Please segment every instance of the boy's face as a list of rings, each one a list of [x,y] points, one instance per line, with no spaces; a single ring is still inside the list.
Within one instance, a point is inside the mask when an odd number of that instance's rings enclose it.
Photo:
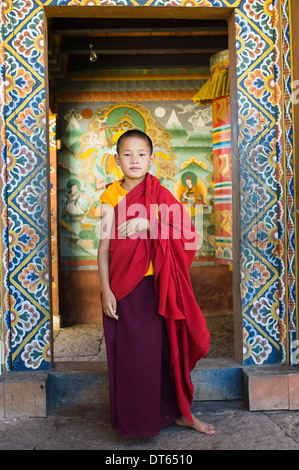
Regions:
[[[155,156],[150,154],[150,149],[148,144],[146,140],[138,137],[128,137],[123,140],[120,146],[119,153],[118,155],[115,155],[116,162],[121,168],[125,176],[126,177],[132,179],[140,179],[144,177],[155,160]]]

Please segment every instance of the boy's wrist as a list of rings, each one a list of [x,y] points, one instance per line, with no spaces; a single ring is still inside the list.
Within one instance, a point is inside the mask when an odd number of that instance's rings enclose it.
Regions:
[[[101,285],[101,291],[103,295],[104,295],[111,292],[110,284],[109,283],[105,283]]]

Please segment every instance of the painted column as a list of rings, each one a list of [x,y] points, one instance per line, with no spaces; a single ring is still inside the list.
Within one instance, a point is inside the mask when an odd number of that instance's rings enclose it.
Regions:
[[[210,78],[198,93],[194,96],[193,100],[201,105],[212,105],[213,135],[213,157],[214,179],[214,199],[215,221],[215,259],[217,263],[224,264],[232,264],[232,184],[231,161],[231,137],[230,114],[229,79],[229,70],[228,49],[211,57],[210,61],[211,73]]]
[[[57,195],[57,145],[56,134],[57,116],[52,113],[49,117],[49,137],[50,159],[50,192],[51,214],[51,260],[52,294],[51,298],[52,306],[52,317],[53,328],[56,329],[60,327],[59,312],[59,297],[58,254],[58,228],[57,224],[58,220],[57,218],[58,214]]]
[[[226,264],[232,264],[232,193],[231,153],[230,122],[230,106],[229,97],[221,97],[213,99],[212,107],[213,123],[213,155],[214,177],[215,236],[215,255],[217,263]]]
[[[213,155],[214,177],[215,231],[215,254],[216,262],[223,264],[232,264],[232,225],[233,221],[232,212],[232,183],[231,160],[231,139],[229,81],[229,74],[228,69],[229,65],[228,54],[228,50],[214,56],[210,59],[211,69],[211,74],[216,73],[220,75],[220,89],[216,90],[217,95],[212,101],[213,135]],[[218,95],[223,94],[223,96]]]

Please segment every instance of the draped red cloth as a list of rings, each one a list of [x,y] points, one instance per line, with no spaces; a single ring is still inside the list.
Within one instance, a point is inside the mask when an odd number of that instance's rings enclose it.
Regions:
[[[121,299],[133,290],[145,275],[151,259],[154,265],[155,289],[159,296],[159,314],[165,318],[169,340],[171,356],[170,365],[170,371],[175,380],[179,410],[186,419],[192,423],[192,418],[190,409],[193,397],[193,386],[190,375],[198,360],[205,356],[209,348],[210,336],[204,317],[195,299],[189,275],[189,269],[194,257],[198,241],[198,235],[187,212],[168,190],[162,186],[157,178],[147,173],[145,179],[125,196],[115,208],[114,223],[110,245],[110,287],[117,300]],[[117,234],[117,227],[121,222],[136,217],[147,217],[151,222],[153,230],[151,235],[145,231],[128,238],[124,238]]]

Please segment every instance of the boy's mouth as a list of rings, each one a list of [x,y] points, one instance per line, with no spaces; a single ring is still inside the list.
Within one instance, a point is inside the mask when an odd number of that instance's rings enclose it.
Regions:
[[[140,168],[138,167],[130,167],[130,170],[140,170]]]

